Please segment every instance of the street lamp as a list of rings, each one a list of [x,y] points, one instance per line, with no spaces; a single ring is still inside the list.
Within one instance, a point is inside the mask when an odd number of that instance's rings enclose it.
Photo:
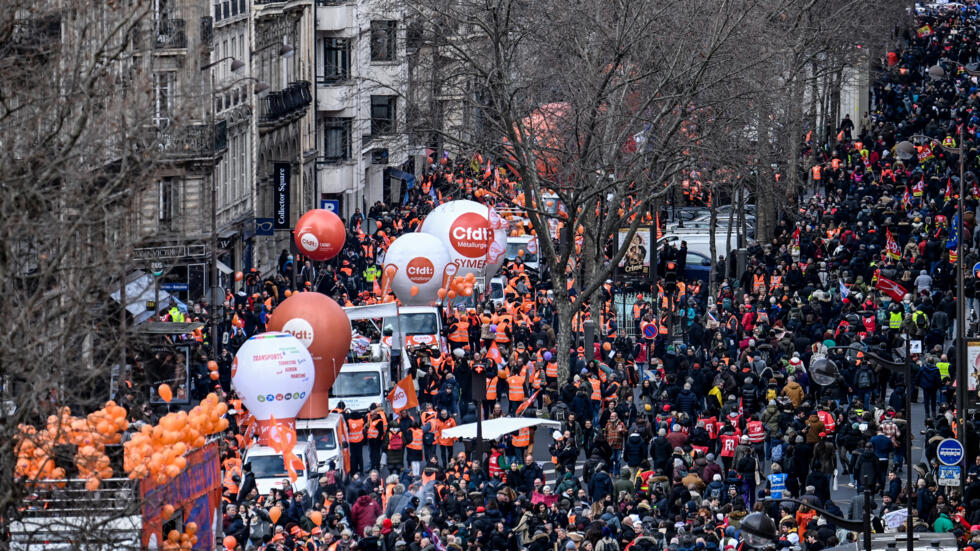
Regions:
[[[760,512],[753,512],[746,516],[740,523],[740,527],[741,531],[744,536],[744,543],[750,547],[757,549],[762,549],[774,545],[779,538],[776,526],[772,519],[764,513]]]

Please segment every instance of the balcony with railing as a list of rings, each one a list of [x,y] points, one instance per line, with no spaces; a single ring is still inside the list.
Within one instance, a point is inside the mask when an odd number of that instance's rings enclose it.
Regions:
[[[261,100],[259,124],[265,127],[289,123],[303,116],[312,102],[311,82],[307,81],[297,81],[291,83],[284,89],[271,92]]]
[[[159,49],[182,49],[187,48],[187,43],[186,22],[184,19],[172,18],[156,20],[151,23],[154,34],[154,48]]]
[[[196,123],[184,125],[175,125],[157,130],[156,137],[157,147],[164,157],[176,160],[209,159],[218,156],[228,149],[227,128],[227,121],[219,120],[215,122],[213,134],[210,123]]]

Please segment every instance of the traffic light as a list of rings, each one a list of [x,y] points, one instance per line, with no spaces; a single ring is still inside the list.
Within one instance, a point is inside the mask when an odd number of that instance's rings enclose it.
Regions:
[[[677,281],[677,270],[676,263],[672,261],[668,261],[666,264],[665,275],[665,290],[672,293],[676,287]]]

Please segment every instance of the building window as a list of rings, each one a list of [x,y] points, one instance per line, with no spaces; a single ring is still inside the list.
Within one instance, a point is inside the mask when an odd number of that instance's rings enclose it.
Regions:
[[[348,118],[329,118],[324,121],[324,160],[330,162],[337,162],[351,159],[351,146],[352,120]]]
[[[371,50],[371,61],[375,62],[394,61],[396,52],[396,29],[397,21],[385,20],[371,21],[371,40],[370,44]]]
[[[219,2],[214,4],[214,19],[216,22],[222,20],[222,18],[221,3]]]
[[[395,132],[396,128],[396,106],[397,96],[389,95],[371,95],[371,134],[374,136],[388,134]]]
[[[169,228],[171,223],[174,221],[176,212],[177,194],[177,183],[175,179],[170,177],[161,179],[158,183],[159,198],[158,211],[158,219],[162,227]]]
[[[168,71],[154,73],[154,95],[155,107],[153,120],[154,124],[161,128],[165,128],[169,126],[173,116],[176,72]]]
[[[338,82],[346,80],[350,77],[350,60],[351,44],[350,40],[341,38],[330,38],[325,40],[324,71],[324,76],[323,80],[328,83]]]

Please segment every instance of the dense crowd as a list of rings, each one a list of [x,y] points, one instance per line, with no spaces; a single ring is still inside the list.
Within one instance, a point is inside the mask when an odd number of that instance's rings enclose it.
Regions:
[[[462,549],[727,551],[741,548],[740,520],[753,511],[765,512],[778,526],[778,547],[818,551],[856,538],[824,513],[857,519],[870,508],[878,532],[904,531],[908,521],[896,514],[911,500],[914,531],[952,532],[962,547],[980,544],[980,468],[974,419],[958,428],[953,413],[958,358],[954,348],[956,255],[960,250],[966,267],[978,263],[976,127],[980,121],[980,90],[970,68],[977,57],[976,6],[919,14],[916,28],[905,31],[901,47],[889,53],[872,88],[872,111],[860,121],[843,120],[828,145],[804,138],[808,188],[800,195],[799,216],[782,218],[771,242],[749,244],[745,271],[722,282],[714,294],[703,281],[656,282],[639,289],[629,319],[617,320],[608,304],[623,289],[613,282],[601,294],[606,305],[595,349],[556,350],[557,320],[545,273],[531,274],[520,257],[504,265],[505,301],[450,313],[445,321],[450,352],[412,351],[421,408],[389,419],[381,406],[365,414],[345,412],[356,451],[351,473],[326,472],[314,494],[286,489],[258,497],[251,473],[235,468],[242,438],[226,441],[225,544],[230,549],[427,550]],[[385,247],[397,234],[414,230],[441,199],[479,197],[480,187],[511,185],[481,161],[433,161],[421,183],[408,191],[402,205],[377,205],[350,218],[347,244],[339,258],[319,268],[283,253],[279,275],[264,280],[251,273],[228,301],[235,311],[223,325],[230,337],[218,383],[228,389],[228,366],[237,345],[264,328],[265,317],[288,290],[319,290],[350,306],[374,301]],[[476,419],[477,398],[483,398],[485,418],[512,416],[518,411],[559,421],[562,428],[554,432],[523,429],[490,443],[482,456],[468,443],[441,436],[442,429]],[[967,485],[960,489],[939,486],[937,443],[962,431],[969,435]],[[902,361],[905,335],[923,342],[923,352],[912,354],[912,379],[873,358]],[[906,384],[924,405],[924,431],[917,435],[906,398]],[[964,155],[965,216],[956,217],[960,153]],[[968,273],[965,290],[970,323],[978,316],[973,273]],[[829,382],[812,368],[829,357],[840,369]],[[673,334],[642,338],[641,326],[674,326]],[[559,380],[557,355],[568,354],[572,368],[569,379]],[[915,487],[905,487],[905,466],[914,460]],[[489,381],[485,389],[472,388],[477,371]],[[196,375],[203,393],[211,386],[204,370]],[[908,438],[917,446],[912,459],[904,455]],[[274,523],[268,511],[276,505],[282,513]],[[535,459],[544,447],[552,461]]]

